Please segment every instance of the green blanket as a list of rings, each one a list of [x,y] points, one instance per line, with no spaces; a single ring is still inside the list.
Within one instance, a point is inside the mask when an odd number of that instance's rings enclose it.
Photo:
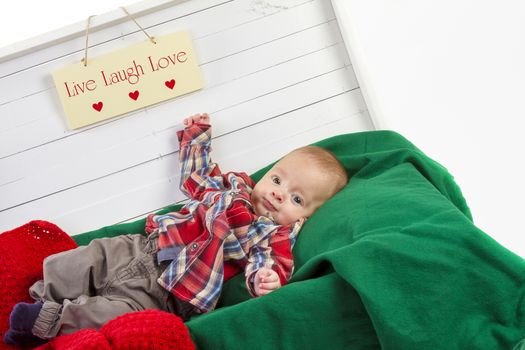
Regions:
[[[392,349],[406,350],[445,349],[511,349],[525,337],[525,306],[524,297],[525,261],[504,248],[473,224],[469,210],[459,188],[445,168],[433,161],[400,135],[387,131],[375,131],[338,136],[316,143],[333,151],[342,161],[351,177],[350,183],[307,221],[294,248],[295,272],[289,284],[263,297],[251,299],[245,290],[243,276],[237,276],[225,284],[218,310],[194,318],[186,323],[199,349]],[[74,237],[80,245],[96,237],[143,231],[144,219],[131,223],[108,227]],[[254,174],[254,179],[259,180],[269,166]]]

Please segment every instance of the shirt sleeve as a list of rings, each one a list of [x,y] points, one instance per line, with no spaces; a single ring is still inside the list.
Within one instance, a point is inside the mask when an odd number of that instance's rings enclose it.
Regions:
[[[294,267],[292,248],[303,221],[296,223],[293,227],[287,226],[282,226],[278,228],[277,232],[271,235],[269,239],[265,240],[254,246],[250,250],[248,258],[248,262],[245,268],[246,284],[248,290],[252,298],[256,296],[254,288],[254,279],[255,275],[259,269],[264,267],[273,270],[278,274],[281,286],[285,285],[291,277]]]
[[[219,176],[221,172],[217,164],[213,163],[210,158],[211,144],[211,126],[208,124],[195,123],[183,130],[177,132],[180,146],[179,158],[180,166],[180,188],[183,193],[190,198],[199,200],[204,190],[211,187],[217,189],[222,178]]]

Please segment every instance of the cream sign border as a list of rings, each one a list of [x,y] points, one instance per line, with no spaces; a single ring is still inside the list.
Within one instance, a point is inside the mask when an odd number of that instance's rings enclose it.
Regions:
[[[155,38],[155,44],[147,41],[102,56],[91,58],[86,66],[82,63],[71,65],[53,72],[53,77],[64,111],[68,125],[73,130],[185,94],[201,89],[203,85],[203,77],[195,55],[191,41],[186,32],[179,32]]]

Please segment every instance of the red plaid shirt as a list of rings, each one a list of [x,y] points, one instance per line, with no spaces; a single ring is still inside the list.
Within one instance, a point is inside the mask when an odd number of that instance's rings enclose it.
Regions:
[[[163,215],[150,215],[147,219],[146,231],[150,233],[159,229],[158,262],[170,261],[169,265],[158,279],[158,283],[179,298],[192,304],[204,312],[212,310],[215,306],[220,295],[224,278],[225,265],[231,264],[245,270],[246,283],[251,295],[255,296],[253,288],[253,278],[258,269],[265,267],[273,269],[279,276],[281,285],[285,285],[293,272],[293,258],[291,250],[303,222],[285,226],[276,225],[270,218],[255,215],[250,198],[250,194],[255,184],[247,174],[233,172],[222,174],[218,166],[210,160],[211,127],[206,124],[195,124],[178,133],[180,145],[181,189],[191,200],[178,212],[174,212]]]

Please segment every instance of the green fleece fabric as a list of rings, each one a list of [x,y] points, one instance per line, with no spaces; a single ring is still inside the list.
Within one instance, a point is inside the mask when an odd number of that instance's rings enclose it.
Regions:
[[[187,324],[193,339],[199,349],[364,349],[433,350],[474,349],[478,350],[513,349],[525,336],[525,261],[503,247],[473,224],[470,212],[460,190],[447,170],[428,157],[399,134],[389,131],[376,131],[336,136],[316,144],[333,151],[343,163],[351,178],[347,186],[323,206],[305,223],[294,248],[295,272],[289,284],[263,297],[251,299],[245,289],[243,275],[238,275],[226,283],[218,307],[215,311],[191,319]],[[79,244],[86,244],[91,238],[144,231],[144,219],[132,223],[109,227],[74,237]],[[268,170],[269,166],[253,174],[256,181]]]

